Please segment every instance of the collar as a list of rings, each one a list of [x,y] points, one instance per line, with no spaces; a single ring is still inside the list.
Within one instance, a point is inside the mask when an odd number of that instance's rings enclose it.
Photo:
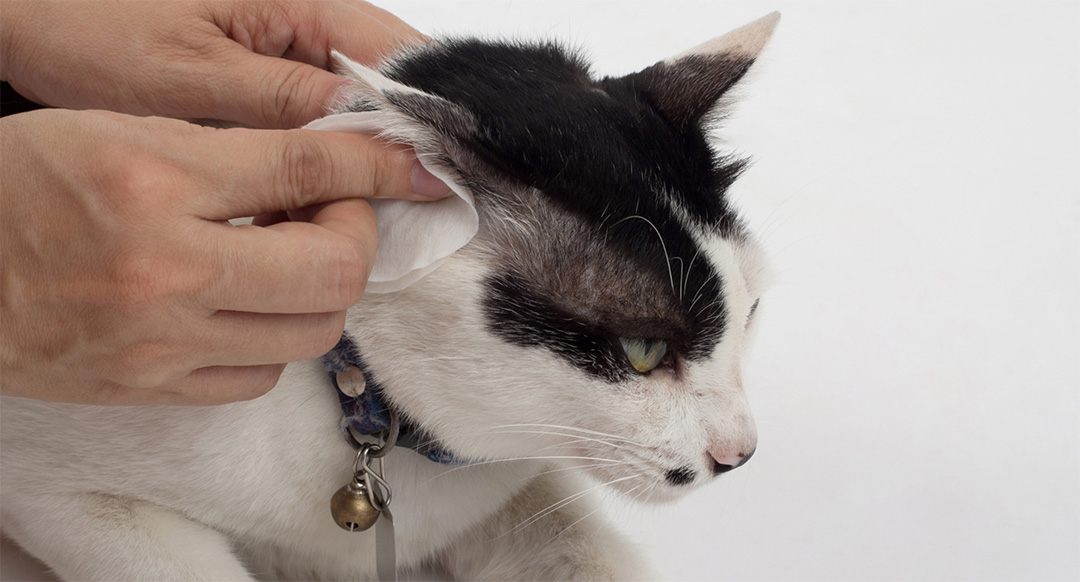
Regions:
[[[321,359],[335,388],[344,415],[338,426],[346,439],[352,441],[351,433],[372,436],[383,434],[389,431],[391,425],[389,404],[383,396],[383,390],[363,360],[355,343],[347,335],[343,335],[337,345]],[[443,464],[461,464],[465,462],[441,446],[436,440],[413,424],[404,415],[397,413],[400,420],[400,433],[395,445],[411,449],[435,462]]]

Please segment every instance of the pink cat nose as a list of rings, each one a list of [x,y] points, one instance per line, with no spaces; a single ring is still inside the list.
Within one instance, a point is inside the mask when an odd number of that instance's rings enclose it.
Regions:
[[[709,450],[708,453],[713,461],[712,470],[714,475],[718,475],[732,470],[746,463],[753,455],[756,449],[745,452],[738,452],[725,448],[716,447]]]

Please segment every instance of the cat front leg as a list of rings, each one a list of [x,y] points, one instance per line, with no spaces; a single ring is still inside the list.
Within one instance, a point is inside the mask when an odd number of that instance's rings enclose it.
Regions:
[[[651,580],[659,578],[650,565],[641,558],[641,552],[599,514],[596,504],[586,495],[580,495],[591,485],[560,472],[537,476],[497,513],[441,551],[433,565],[457,580]]]
[[[63,580],[207,580],[249,581],[254,580],[233,553],[229,542],[224,535],[162,506],[106,494],[80,493],[42,498],[13,500],[4,507],[4,531],[30,553],[45,563]]]

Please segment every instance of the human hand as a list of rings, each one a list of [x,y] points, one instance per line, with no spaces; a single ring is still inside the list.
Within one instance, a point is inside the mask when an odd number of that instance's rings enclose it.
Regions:
[[[290,2],[270,0],[224,0],[204,2],[5,0],[3,22],[0,26],[0,77],[27,98],[49,106],[76,109],[104,109],[138,115],[157,115],[185,119],[219,119],[261,128],[296,128],[324,114],[323,108],[345,81],[326,71],[330,49],[336,49],[358,61],[372,63],[399,47],[421,41],[422,35],[389,13],[361,1]]]
[[[4,163],[0,208],[0,364],[4,394],[59,401],[104,404],[212,404],[255,397],[271,389],[286,362],[322,355],[341,338],[345,310],[360,299],[374,258],[376,233],[372,209],[361,197],[390,196],[424,200],[412,187],[436,195],[446,194],[446,187],[422,170],[409,153],[361,135],[299,130],[211,129],[172,119],[142,118],[97,111],[41,110],[0,119],[0,150]],[[310,222],[264,222],[265,226],[232,226],[227,219],[309,207]]]

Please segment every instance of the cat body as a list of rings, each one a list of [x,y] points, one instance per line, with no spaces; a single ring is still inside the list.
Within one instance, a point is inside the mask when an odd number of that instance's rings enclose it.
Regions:
[[[4,483],[3,530],[65,579],[192,580],[241,580],[259,578],[342,580],[374,577],[374,532],[356,533],[341,530],[330,520],[329,496],[350,479],[354,452],[336,428],[341,411],[320,363],[312,361],[289,366],[278,388],[259,400],[210,409],[146,407],[134,422],[123,409],[57,406],[34,402],[5,418],[5,449],[15,427],[79,426],[81,435],[46,429],[35,433],[34,457],[28,459],[5,450],[4,472],[20,472],[30,464],[34,469]],[[386,459],[387,477],[392,485],[398,562],[404,566],[437,562],[435,549],[454,554],[450,541],[479,533],[481,523],[492,519],[516,495],[528,495],[526,487],[543,490],[536,498],[557,501],[579,490],[577,483],[530,483],[529,478],[544,470],[542,461],[499,463],[465,469],[436,464],[407,449],[396,449]],[[502,539],[509,555],[536,555],[557,532],[551,527],[533,527]],[[515,579],[551,576],[555,580],[575,577],[572,571],[559,574],[489,565],[485,568],[448,570],[456,577]],[[591,578],[621,564],[613,561],[581,570]],[[474,541],[487,545],[502,532],[490,531]],[[620,578],[631,574],[619,568],[602,577]],[[460,551],[462,556],[484,556],[478,549]],[[613,555],[614,559],[632,564],[635,556]],[[566,508],[584,516],[587,506]],[[591,534],[594,528],[581,528],[573,533]],[[504,516],[509,529],[519,524]],[[557,559],[548,568],[562,567]]]
[[[474,193],[481,226],[475,238],[428,276],[394,294],[368,295],[347,315],[346,336],[387,405],[462,463],[441,465],[403,446],[392,449],[384,463],[392,490],[398,569],[428,568],[458,579],[639,579],[653,576],[639,553],[597,514],[586,492],[603,484],[643,500],[671,500],[748,460],[756,445],[756,433],[741,385],[740,368],[764,281],[762,254],[723,196],[743,165],[713,152],[704,130],[721,100],[753,62],[778,19],[773,15],[626,78],[593,79],[579,58],[555,46],[452,41],[399,54],[377,71],[343,60],[342,69],[355,83],[336,106],[340,111],[379,111],[390,119],[383,134],[434,158]],[[339,430],[342,411],[334,382],[318,359],[288,366],[275,389],[257,400],[210,408],[82,406],[3,398],[0,505],[3,531],[66,579],[369,579],[375,576],[375,534],[340,530],[330,517],[329,497],[352,477],[355,451]]]

